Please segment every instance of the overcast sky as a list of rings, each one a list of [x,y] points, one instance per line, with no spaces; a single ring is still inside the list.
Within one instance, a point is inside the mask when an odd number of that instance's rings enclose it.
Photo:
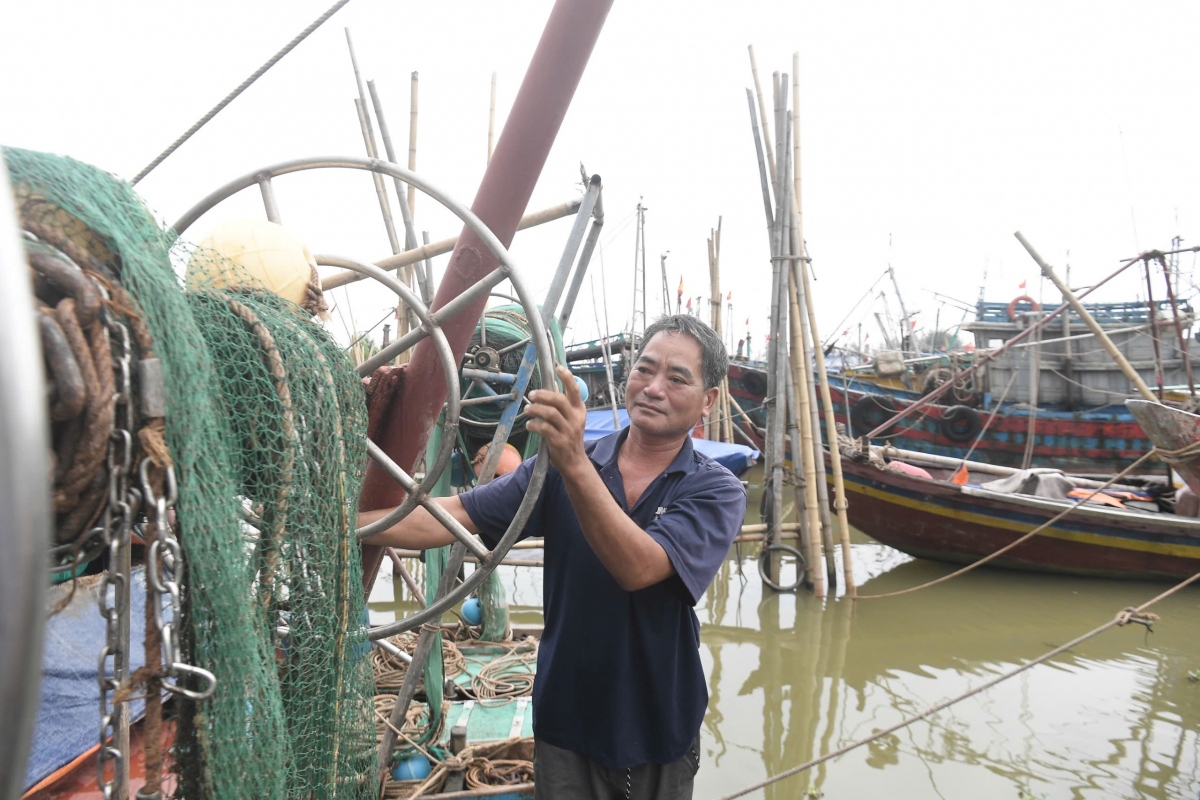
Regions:
[[[598,295],[603,263],[610,328],[629,324],[636,203],[644,197],[651,316],[659,306],[659,255],[666,251],[671,300],[682,274],[686,295],[708,295],[706,238],[723,217],[722,291],[732,291],[738,337],[748,316],[757,343],[765,331],[770,269],[763,211],[745,97],[751,82],[747,45],[754,44],[763,82],[775,70],[792,72],[792,52],[800,52],[802,171],[805,233],[815,265],[822,332],[827,335],[890,263],[909,309],[929,329],[940,311],[932,291],[973,303],[983,285],[990,300],[1040,293],[1036,267],[1011,234],[1019,228],[1055,267],[1070,263],[1072,284],[1083,285],[1144,249],[1168,247],[1173,235],[1200,244],[1200,59],[1195,48],[1200,2],[664,2],[617,0],[528,209],[548,207],[581,194],[579,163],[603,177],[607,225],[592,270]],[[299,156],[363,154],[344,28],[350,27],[363,75],[378,82],[397,149],[407,151],[410,73],[420,72],[417,170],[469,205],[485,167],[490,79],[498,72],[497,129],[502,125],[551,7],[551,2],[401,2],[354,0],[137,186],[151,207],[169,222],[222,183],[259,167]],[[0,8],[0,143],[64,153],[129,178],[329,5],[330,1],[176,3],[38,0]],[[317,251],[375,260],[390,252],[368,176],[355,173],[292,176],[277,183],[282,219]],[[563,221],[517,235],[512,253],[535,292],[547,287],[570,223]],[[362,329],[379,320],[390,301],[383,290],[360,288],[334,297]],[[196,242],[219,220],[263,215],[256,190],[220,206],[186,234]],[[417,224],[437,239],[457,233],[459,225],[426,197],[416,201]],[[595,335],[591,295],[584,288],[567,341]],[[1145,294],[1144,285],[1132,275],[1098,296],[1109,301]],[[942,327],[963,313],[943,306]]]

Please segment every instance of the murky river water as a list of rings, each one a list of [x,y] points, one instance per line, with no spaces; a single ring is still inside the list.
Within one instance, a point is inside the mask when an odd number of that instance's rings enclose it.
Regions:
[[[778,595],[762,587],[755,566],[756,545],[742,545],[742,560],[732,555],[697,609],[702,625],[702,656],[709,679],[711,701],[702,732],[703,764],[695,795],[698,800],[718,798],[866,736],[1023,663],[1111,619],[1122,608],[1143,603],[1170,585],[1066,578],[983,569],[913,595],[879,600],[816,599],[806,592]],[[748,796],[757,798],[847,800],[861,798],[1192,798],[1200,796],[1200,685],[1190,675],[1200,676],[1200,587],[1191,587],[1152,609],[1162,617],[1151,634],[1138,625],[1110,630],[1071,651],[890,736]],[[910,559],[859,534],[852,549],[860,594],[879,593],[911,587],[951,571],[949,566]],[[538,568],[501,567],[515,622],[539,622],[541,574]],[[751,472],[752,489],[762,477]]]

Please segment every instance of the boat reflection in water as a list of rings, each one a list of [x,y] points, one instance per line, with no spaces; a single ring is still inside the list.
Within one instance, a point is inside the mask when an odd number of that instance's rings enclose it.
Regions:
[[[717,798],[878,731],[1019,665],[1109,620],[1117,611],[1156,596],[1164,586],[982,570],[936,587],[902,597],[858,601],[764,594],[752,560],[726,565],[701,606],[702,648],[709,668],[712,699],[704,730],[708,795]],[[1036,797],[1195,797],[1200,784],[1200,685],[1190,682],[1188,672],[1200,666],[1200,592],[1186,591],[1155,606],[1162,618],[1151,635],[1140,627],[1111,630],[1064,655],[882,739],[750,796],[800,799],[811,786],[830,798],[1014,798],[1022,788]],[[909,560],[878,544],[859,544],[854,547],[860,594],[884,593],[917,585],[949,572],[949,566]]]
[[[911,595],[877,600],[815,599],[810,594],[778,595],[763,589],[755,568],[756,545],[743,544],[740,564],[735,550],[696,609],[702,624],[701,648],[712,700],[702,729],[702,766],[695,795],[700,800],[718,798],[869,735],[1026,662],[1162,592],[1170,584],[1115,581],[983,569]],[[1200,684],[1189,681],[1189,671],[1200,669],[1200,588],[1189,588],[1153,607],[1162,618],[1150,633],[1138,625],[1110,630],[1074,650],[880,740],[748,796],[804,800],[810,786],[829,800],[860,798],[1016,798],[1022,788],[1035,798],[1195,798],[1200,790]],[[910,558],[857,534],[853,550],[860,595],[897,591],[946,574],[953,567]],[[537,568],[499,567],[515,625],[540,622],[541,574]]]

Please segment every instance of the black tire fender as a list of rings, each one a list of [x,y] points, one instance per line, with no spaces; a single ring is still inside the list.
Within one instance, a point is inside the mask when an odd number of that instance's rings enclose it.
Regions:
[[[939,424],[939,429],[943,436],[956,443],[965,443],[973,440],[979,435],[983,428],[982,421],[977,411],[965,405],[955,405],[945,409],[942,414]]]
[[[866,394],[853,404],[850,410],[850,420],[853,434],[856,438],[866,435],[895,415],[897,408],[895,401],[888,395]],[[889,436],[896,432],[896,426],[892,425],[880,435]]]

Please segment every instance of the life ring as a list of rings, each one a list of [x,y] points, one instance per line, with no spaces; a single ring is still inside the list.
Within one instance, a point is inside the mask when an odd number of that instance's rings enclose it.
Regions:
[[[886,395],[866,394],[854,403],[850,410],[850,419],[853,435],[859,437],[868,434],[896,414],[897,408],[894,400]],[[895,432],[896,426],[892,425],[879,435],[884,436],[890,436]]]
[[[956,405],[943,410],[939,425],[939,429],[943,436],[956,443],[963,443],[974,440],[982,430],[982,422],[978,413],[972,408],[962,405]]]
[[[1031,297],[1027,295],[1021,295],[1013,299],[1007,306],[1007,316],[1012,321],[1016,321],[1017,317],[1016,306],[1023,301],[1029,303],[1033,312],[1037,312],[1041,310],[1041,305]]]

